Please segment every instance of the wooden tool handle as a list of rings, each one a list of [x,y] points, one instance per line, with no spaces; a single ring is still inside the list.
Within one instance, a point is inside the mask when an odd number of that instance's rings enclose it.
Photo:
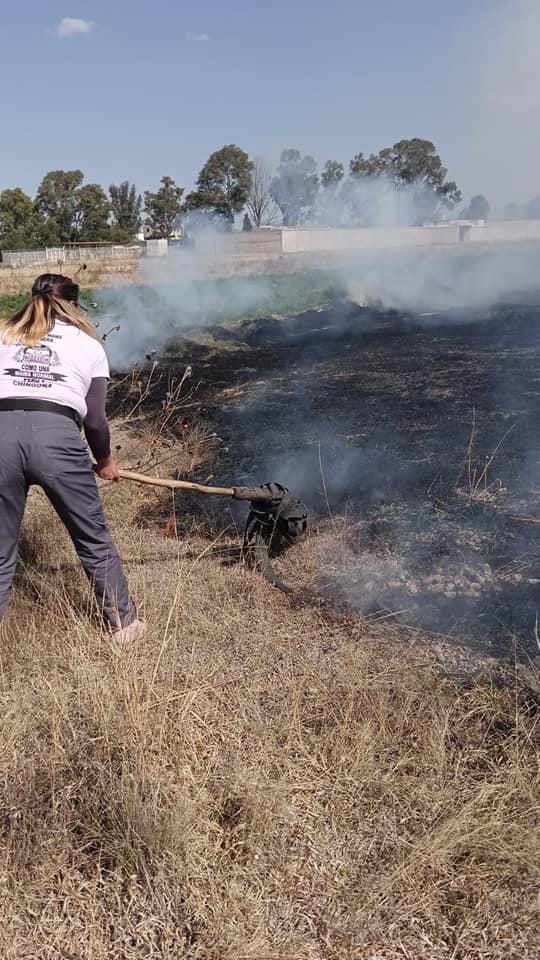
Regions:
[[[228,496],[233,497],[235,493],[235,488],[211,487],[187,481],[173,480],[153,477],[124,470],[119,470],[119,474],[122,479],[131,480],[140,483],[172,489],[179,489],[190,490],[199,493],[210,495]]]

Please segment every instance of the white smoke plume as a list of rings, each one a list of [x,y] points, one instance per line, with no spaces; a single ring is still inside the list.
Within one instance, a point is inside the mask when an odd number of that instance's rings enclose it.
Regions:
[[[183,335],[234,319],[269,299],[268,287],[264,278],[239,278],[234,282],[209,275],[205,258],[183,251],[161,258],[144,258],[141,262],[137,284],[123,285],[101,290],[98,297],[102,313],[99,319],[99,331],[102,335],[112,331],[106,340],[106,348],[112,369],[118,372],[124,371],[144,359],[146,354],[154,351],[159,354]]]
[[[433,191],[418,183],[396,185],[389,176],[356,176],[343,180],[339,186],[322,187],[319,193],[316,208],[310,221],[312,225],[321,224],[331,226],[364,227],[411,226],[420,225],[434,218],[439,219],[444,209],[438,201]]]
[[[462,179],[474,192],[484,193],[499,213],[510,200],[525,203],[540,192],[540,128],[537,121],[540,104],[540,4],[535,0],[506,0],[501,4],[490,4],[479,43],[475,45],[471,67],[464,70],[463,101],[468,104],[466,115],[466,128],[462,130],[463,143],[469,143],[469,151],[462,163]]]
[[[107,338],[106,346],[113,370],[124,371],[154,350],[159,354],[183,336],[231,322],[266,317],[283,312],[275,299],[281,285],[286,283],[293,292],[321,274],[321,300],[325,299],[325,285],[339,291],[356,304],[414,313],[421,322],[431,323],[431,315],[445,310],[457,323],[469,308],[488,310],[503,303],[540,303],[540,243],[490,244],[469,244],[465,242],[451,247],[416,248],[412,247],[305,255],[296,266],[299,272],[273,275],[264,274],[265,263],[254,264],[253,275],[217,276],[209,272],[208,259],[185,252],[173,253],[162,259],[147,258],[141,262],[139,283],[101,290],[97,297],[102,308],[98,330],[103,334],[118,326]],[[297,297],[298,310],[302,309],[303,294]],[[296,312],[292,295],[290,312]],[[242,339],[238,329],[234,339]]]
[[[485,309],[507,303],[540,302],[540,243],[527,245],[518,243],[505,245],[475,246],[441,249],[390,251],[354,257],[344,255],[339,265],[339,275],[352,300],[361,305],[378,305],[384,308],[401,310],[417,314],[452,310],[457,321],[459,311]]]
[[[340,391],[335,411],[322,406],[320,395],[310,398],[310,385],[324,375],[330,340],[313,325],[293,357],[294,375],[282,378],[286,386],[253,385],[242,403],[223,412],[229,427],[240,440],[239,463],[247,482],[278,478],[316,506],[344,509],[350,489],[361,492],[366,511],[393,498],[402,514],[391,522],[396,554],[381,559],[355,547],[347,565],[349,574],[356,564],[358,575],[346,584],[346,593],[361,610],[367,592],[370,604],[395,606],[387,588],[401,601],[404,592],[419,597],[412,573],[424,548],[426,564],[434,565],[417,602],[423,623],[437,626],[438,614],[430,621],[430,609],[440,610],[439,593],[453,610],[459,590],[463,593],[460,610],[476,617],[475,602],[492,573],[490,549],[452,543],[462,531],[456,519],[445,520],[449,559],[436,560],[443,521],[436,517],[428,544],[408,531],[416,523],[421,531],[429,528],[427,490],[439,463],[438,454],[428,464],[424,438],[412,459],[407,435],[398,438],[395,421],[381,416],[372,429],[360,385],[351,430],[366,432],[366,440],[350,439],[341,420],[346,402]],[[450,247],[372,249],[305,255],[300,268],[332,270],[351,301],[414,313],[414,322],[437,323],[432,314],[444,312],[444,323],[487,319],[490,309],[502,303],[540,302],[540,243],[476,244],[465,241]],[[539,135],[534,122],[540,86],[536,52],[540,35],[540,6],[527,0],[506,4],[489,38],[472,101],[478,105],[478,137],[471,145],[470,180],[474,181],[473,150],[478,163],[477,191],[507,199],[540,191]],[[208,272],[205,258],[183,251],[160,260],[148,259],[141,264],[141,286],[117,288],[103,295],[106,311],[101,330],[119,322],[121,329],[106,342],[113,369],[124,370],[152,350],[161,351],[181,335],[253,311],[254,316],[269,316],[270,284],[265,277],[236,276],[224,283]],[[361,181],[357,198],[374,228],[422,222],[425,212],[415,187],[395,191],[387,181]],[[356,331],[361,323],[377,325],[377,311],[337,311],[321,322]],[[466,453],[469,428],[448,402],[448,422],[464,441],[455,448]],[[344,223],[342,202],[329,191],[325,197],[327,222]],[[492,386],[494,400],[513,396],[515,384],[505,385],[496,369]],[[504,425],[507,407],[527,442],[527,426],[520,423],[521,412],[505,402],[500,419]],[[531,484],[524,482],[517,494],[528,498]],[[472,572],[464,578],[464,554]],[[521,540],[516,541],[514,557],[520,556]],[[426,486],[416,484],[422,468]],[[292,323],[284,333],[285,339],[295,332]],[[536,484],[537,463],[530,471]],[[472,516],[471,535],[478,535]],[[450,353],[442,360],[448,371]],[[293,409],[292,422],[284,415]]]
[[[481,44],[476,45],[476,60],[463,69],[470,111],[475,120],[463,137],[471,149],[464,169],[454,166],[448,173],[503,205],[504,199],[525,201],[540,190],[540,131],[535,119],[540,102],[540,4],[535,0],[508,0],[488,10]],[[486,245],[465,243],[446,248],[421,249],[413,248],[378,250],[321,254],[303,258],[303,267],[332,269],[354,302],[418,312],[485,307],[512,300],[535,299],[540,288],[540,246],[533,244]],[[121,287],[103,297],[107,314],[100,324],[102,330],[119,323],[122,329],[107,341],[113,365],[124,370],[150,350],[160,351],[180,334],[254,309],[267,298],[266,280],[237,277],[225,286],[207,273],[204,258],[182,252],[162,260],[145,260],[141,266],[141,287]],[[361,178],[358,182],[345,181],[337,188],[321,189],[313,221],[348,226],[359,217],[375,228],[420,223],[426,219],[425,196],[416,184],[397,189],[385,178]]]

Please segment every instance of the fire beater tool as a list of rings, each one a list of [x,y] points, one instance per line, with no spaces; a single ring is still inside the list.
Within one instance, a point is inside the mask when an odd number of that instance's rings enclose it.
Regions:
[[[188,490],[200,494],[229,497],[239,501],[247,501],[250,505],[244,531],[242,554],[248,564],[261,572],[267,581],[288,593],[292,589],[280,579],[272,568],[271,560],[299,541],[307,528],[307,510],[302,501],[280,483],[271,482],[255,487],[214,487],[188,481],[159,478],[120,469],[120,478],[145,484],[172,489]]]

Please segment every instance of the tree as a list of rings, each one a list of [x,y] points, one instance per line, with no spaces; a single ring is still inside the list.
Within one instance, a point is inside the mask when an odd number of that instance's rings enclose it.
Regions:
[[[337,226],[342,224],[344,220],[344,202],[348,196],[343,189],[344,171],[344,165],[334,160],[328,160],[325,165],[321,175],[322,191],[318,194],[317,213],[316,220],[327,225]]]
[[[397,183],[414,185],[420,215],[427,216],[436,216],[441,209],[452,209],[460,202],[462,195],[454,181],[446,181],[447,170],[443,165],[434,145],[431,141],[414,138],[395,143],[391,151],[391,160],[394,178]]]
[[[295,149],[287,149],[282,152],[276,175],[272,180],[270,190],[272,197],[282,212],[284,226],[295,226],[310,220],[313,216],[319,185],[315,160],[309,155],[302,157],[299,151]]]
[[[329,160],[326,163],[321,176],[321,183],[324,188],[334,187],[338,186],[344,177],[344,168],[342,164],[334,160]]]
[[[38,188],[35,201],[35,209],[37,213],[44,221],[44,228],[43,232],[46,242],[50,245],[75,240],[78,204],[77,191],[85,177],[81,170],[68,171],[58,170],[46,174]]]
[[[232,143],[211,154],[199,174],[197,181],[197,189],[186,197],[186,209],[191,210],[205,210],[222,218],[228,226],[232,226],[235,214],[240,213],[248,200],[252,184],[253,163],[242,149]]]
[[[109,190],[113,229],[124,234],[128,240],[133,238],[139,231],[141,226],[142,199],[135,186],[127,181],[123,181],[119,185],[111,184]]]
[[[183,209],[181,199],[185,189],[178,187],[173,179],[167,176],[163,176],[160,181],[162,185],[156,193],[145,191],[144,196],[144,208],[148,218],[148,226],[154,238],[169,238]]]
[[[89,242],[108,240],[110,233],[109,221],[110,209],[110,203],[103,189],[97,184],[88,184],[79,188],[76,192],[77,203],[75,236],[77,240]]]
[[[460,215],[463,219],[480,220],[488,220],[490,209],[489,203],[484,195],[475,195],[472,198],[468,206],[462,211]]]
[[[540,219],[540,195],[537,195],[530,200],[527,205],[526,211],[527,219],[531,219],[535,220]]]
[[[9,250],[17,250],[34,247],[40,242],[39,231],[40,221],[34,207],[32,199],[19,188],[7,189],[0,193],[0,249]]]
[[[447,171],[444,167],[433,143],[419,138],[415,138],[408,140],[402,140],[366,158],[361,152],[350,161],[350,178],[383,177],[397,190],[407,187],[409,196],[415,209],[415,220],[420,223],[429,217],[435,217],[444,209],[452,209],[461,199],[461,193],[454,181],[445,181]]]
[[[251,186],[246,204],[250,219],[255,227],[274,225],[280,222],[281,214],[271,195],[270,189],[271,183],[271,175],[268,167],[262,158],[256,158],[253,164]]]
[[[504,219],[507,221],[514,221],[520,219],[522,215],[520,208],[516,202],[513,201],[506,204],[504,210]]]
[[[381,176],[391,171],[392,165],[392,152],[390,148],[385,148],[376,155],[371,153],[367,159],[361,151],[350,161],[349,168],[351,176],[355,178]]]
[[[433,143],[419,138],[415,138],[408,140],[402,140],[392,146],[391,151],[383,151],[382,153],[389,156],[395,178],[401,182],[410,183],[427,182],[432,188],[438,188],[442,186],[447,172],[443,166]]]

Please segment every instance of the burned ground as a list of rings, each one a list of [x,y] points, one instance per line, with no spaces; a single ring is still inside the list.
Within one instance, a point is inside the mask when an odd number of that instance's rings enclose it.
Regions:
[[[540,605],[540,527],[532,521],[540,515],[538,412],[540,392],[536,361],[540,346],[540,311],[532,306],[414,316],[365,309],[346,301],[337,301],[326,308],[283,320],[273,318],[244,325],[240,330],[215,329],[212,334],[231,348],[225,351],[184,345],[199,384],[196,398],[228,447],[220,475],[225,482],[256,483],[275,479],[289,486],[308,503],[318,536],[312,536],[310,549],[317,555],[320,573],[313,584],[323,596],[364,613],[391,612],[403,621],[462,640],[498,655],[537,653],[534,633],[536,610]]]

